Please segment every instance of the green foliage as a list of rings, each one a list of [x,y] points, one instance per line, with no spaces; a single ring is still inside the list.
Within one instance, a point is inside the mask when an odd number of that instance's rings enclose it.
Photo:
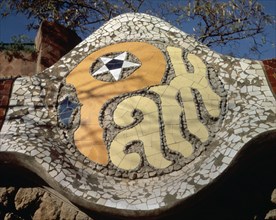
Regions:
[[[11,39],[12,44],[11,45],[11,49],[15,51],[19,51],[34,52],[35,50],[34,44],[33,42],[28,36],[24,35],[21,35],[17,36],[12,36]]]
[[[22,51],[27,52],[31,52],[29,53],[35,52],[35,47],[33,42],[28,36],[24,35],[19,35],[17,36],[12,36],[11,39],[11,43],[0,43],[0,51],[4,51],[17,52]]]

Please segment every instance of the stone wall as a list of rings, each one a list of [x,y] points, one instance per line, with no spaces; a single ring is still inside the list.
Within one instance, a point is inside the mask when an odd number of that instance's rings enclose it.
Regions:
[[[276,58],[268,60],[264,60],[263,63],[267,74],[267,78],[273,91],[274,91],[274,94],[276,94]]]
[[[0,130],[4,121],[6,110],[8,106],[9,102],[9,98],[13,82],[13,80],[12,79],[9,79],[5,80],[0,80]]]
[[[35,41],[36,49],[38,52],[36,71],[39,72],[52,65],[64,55],[77,45],[77,44],[81,42],[81,38],[73,31],[60,25],[56,23],[52,22],[43,21],[38,31]]]
[[[271,196],[271,202],[274,203],[274,209],[270,210],[267,214],[265,218],[266,219],[276,219],[276,190],[275,188]]]
[[[20,75],[23,76],[29,76],[35,73],[36,71],[36,64],[37,56],[36,52],[32,53],[27,52],[23,52],[21,51],[16,53],[7,51],[0,51],[0,64],[1,62],[0,69],[0,77],[15,77]]]
[[[38,220],[62,219],[67,220],[90,220],[91,218],[77,208],[67,200],[62,199],[40,187],[20,187],[0,187],[0,219],[9,220],[23,220],[27,220],[31,219]]]
[[[4,77],[29,76],[33,75],[34,73],[38,73],[49,67],[59,60],[60,58],[81,42],[81,38],[77,34],[71,30],[64,27],[58,24],[51,22],[44,21],[40,26],[35,40],[35,44],[36,52],[12,51],[0,51],[0,77]]]

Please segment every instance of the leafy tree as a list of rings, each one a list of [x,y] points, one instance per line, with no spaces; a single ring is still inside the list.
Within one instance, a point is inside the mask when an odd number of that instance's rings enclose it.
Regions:
[[[37,28],[38,24],[43,20],[54,21],[85,35],[92,32],[96,28],[104,22],[107,21],[113,17],[126,12],[146,12],[164,18],[186,32],[187,23],[191,22],[194,28],[192,33],[197,40],[211,47],[224,46],[227,44],[235,45],[245,39],[252,38],[253,44],[250,50],[257,53],[261,53],[260,49],[267,41],[265,29],[267,25],[275,24],[275,17],[266,14],[262,5],[256,0],[165,0],[70,0],[20,0],[1,0],[2,16],[7,16],[13,11],[27,15],[32,20],[28,28]],[[236,56],[238,51],[232,51]]]

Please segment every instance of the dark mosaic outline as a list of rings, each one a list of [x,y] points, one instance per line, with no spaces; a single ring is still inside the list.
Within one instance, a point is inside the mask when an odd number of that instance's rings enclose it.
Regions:
[[[216,94],[220,94],[221,99],[221,112],[219,118],[214,118],[210,117],[205,108],[199,92],[193,90],[194,100],[197,104],[198,110],[197,114],[203,124],[208,127],[209,136],[208,140],[203,143],[194,135],[189,132],[185,126],[186,122],[185,115],[182,114],[180,126],[182,126],[182,136],[194,145],[195,152],[190,157],[186,158],[179,153],[169,149],[164,138],[164,123],[162,118],[161,101],[158,94],[149,90],[152,86],[146,88],[138,91],[117,96],[107,101],[104,105],[100,113],[99,118],[101,127],[104,129],[104,139],[108,149],[109,149],[111,142],[116,135],[121,132],[137,125],[142,121],[141,114],[142,114],[139,110],[135,109],[136,113],[134,116],[136,123],[124,128],[118,127],[111,116],[119,103],[128,98],[137,95],[150,98],[157,104],[159,111],[159,118],[162,148],[163,157],[173,162],[173,164],[164,169],[157,169],[148,163],[141,145],[135,142],[134,141],[135,148],[139,147],[138,151],[128,151],[128,153],[135,152],[139,153],[141,159],[140,164],[136,169],[128,171],[123,170],[113,165],[109,158],[109,164],[105,166],[95,166],[96,169],[107,175],[132,179],[141,178],[147,178],[167,174],[180,169],[192,161],[202,153],[208,146],[215,134],[219,129],[226,111],[226,92],[221,81],[216,77],[217,75],[216,71],[209,65],[205,64],[207,67],[207,73],[211,87]],[[193,67],[187,59],[187,52],[183,51],[183,58],[190,72],[193,73]],[[173,69],[169,61],[164,76],[175,76],[173,71],[170,75],[168,70]],[[165,48],[160,48],[167,58],[165,59],[169,60],[168,55]],[[170,83],[163,80],[162,86]],[[198,114],[202,110],[202,115]]]

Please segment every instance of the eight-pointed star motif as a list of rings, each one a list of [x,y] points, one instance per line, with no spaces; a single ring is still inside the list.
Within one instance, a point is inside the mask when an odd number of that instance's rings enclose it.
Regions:
[[[107,72],[111,74],[116,81],[118,81],[120,78],[121,80],[121,74],[124,68],[125,69],[126,69],[138,67],[141,65],[138,63],[136,63],[128,61],[127,60],[128,55],[127,52],[124,52],[113,58],[105,57],[100,57],[100,59],[103,64],[103,66],[93,73],[92,72],[92,76],[100,75],[105,73]]]

